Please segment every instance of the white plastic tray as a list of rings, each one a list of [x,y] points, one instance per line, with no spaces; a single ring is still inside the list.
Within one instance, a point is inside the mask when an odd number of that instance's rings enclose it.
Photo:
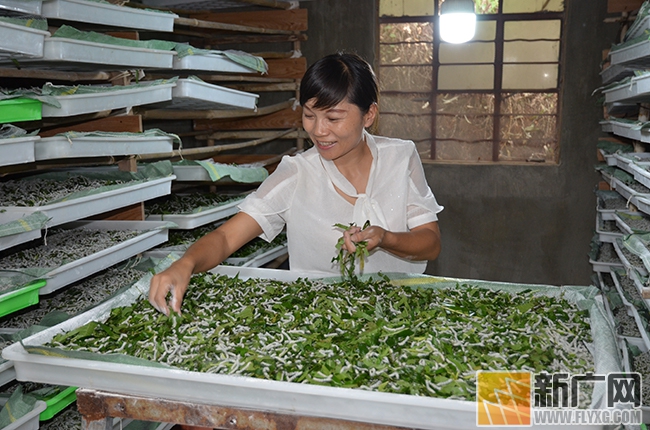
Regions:
[[[650,73],[642,76],[632,77],[631,81],[603,91],[606,103],[625,102],[629,103],[633,102],[636,103],[650,100]]]
[[[21,343],[15,343],[3,350],[3,358],[14,361],[18,379],[53,384],[66,384],[91,389],[132,395],[269,411],[280,413],[350,420],[358,422],[424,429],[478,429],[476,422],[476,402],[387,393],[267,380],[240,376],[203,373],[161,368],[57,357],[26,353]],[[31,336],[23,342],[27,345],[41,345],[51,340],[55,334],[76,328],[88,322],[106,317],[114,305],[113,299],[77,317]],[[241,274],[246,271],[259,277],[286,280],[305,278],[308,274],[292,271],[226,267],[227,271]],[[140,282],[121,297],[122,304],[127,295],[139,296],[145,286]],[[595,429],[603,426],[576,426],[575,429]]]
[[[643,68],[650,66],[650,41],[647,40],[642,42],[632,45],[610,52],[611,65],[622,65]]]
[[[41,15],[42,1],[40,0],[3,0],[0,4],[0,10],[4,10],[14,12],[22,13],[32,15]]]
[[[0,58],[15,58],[30,57],[39,58],[43,56],[44,52],[44,39],[51,34],[45,31],[5,22],[0,22]]]
[[[635,180],[645,186],[650,188],[650,172],[646,169],[650,167],[650,159],[647,161],[642,161],[636,162],[630,166],[633,175]]]
[[[600,76],[601,74],[602,83],[606,85],[607,84],[612,83],[633,75],[635,68],[617,64],[612,64],[605,69],[601,71]]]
[[[32,411],[29,412],[15,421],[3,428],[2,430],[38,430],[40,426],[39,417],[41,413],[47,409],[47,404],[41,400],[37,400]],[[3,406],[7,402],[8,398],[0,398],[0,405]]]
[[[646,350],[650,350],[650,339],[641,319],[639,314],[634,304],[630,303],[626,298],[622,287],[615,276],[612,276],[616,288],[620,296],[623,303],[627,310],[628,315],[632,316],[636,323],[642,339]],[[632,279],[631,275],[627,275]]]
[[[64,68],[97,69],[100,64],[104,69],[108,68],[112,69],[128,67],[166,69],[170,69],[173,62],[173,57],[177,54],[173,51],[157,50],[92,42],[58,37],[49,37],[44,40],[42,61],[21,60],[21,65],[26,66],[46,66],[50,68]]]
[[[642,281],[637,273],[632,273],[631,275],[631,279],[633,280],[639,294],[643,297],[643,290],[645,289],[644,285]],[[650,311],[650,299],[643,299],[645,306],[648,311]],[[650,350],[650,343],[648,343],[648,347]]]
[[[168,235],[168,228],[162,228],[166,222],[144,221],[81,221],[65,225],[68,228],[83,228],[97,230],[123,230],[142,231],[139,235],[124,242],[112,246],[99,252],[61,266],[47,273],[47,284],[39,290],[39,295],[47,295],[59,289],[114,265],[118,263],[167,241]]]
[[[601,130],[606,133],[613,132],[613,121],[609,120],[603,120],[598,123],[601,125]]]
[[[590,259],[589,261],[592,266],[594,272],[605,273],[610,273],[611,269],[619,268],[624,269],[625,267],[622,263],[606,262],[602,262]]]
[[[623,218],[618,215],[619,211],[618,211],[613,214],[613,219],[616,223],[618,227],[623,233],[625,235],[634,234],[634,232],[631,227],[627,224]],[[640,212],[636,215],[641,216]]]
[[[2,360],[0,363],[0,387],[6,384],[15,380],[16,378],[16,373],[12,362],[7,360]]]
[[[288,250],[287,245],[281,245],[255,256],[250,260],[242,265],[242,267],[260,267],[270,262],[283,255],[287,254]]]
[[[633,265],[626,257],[620,247],[616,241],[614,240],[613,245],[617,255],[623,264],[623,265],[628,276],[630,276],[635,271],[639,272],[643,276],[647,276],[648,272],[644,265],[638,266]]]
[[[630,166],[634,161],[636,157],[637,153],[626,153],[624,154],[616,153],[612,155],[616,162],[616,166],[629,174],[634,175],[634,171]],[[639,153],[640,155],[644,153]]]
[[[41,237],[41,229],[36,229],[38,230],[26,231],[21,233],[0,237],[0,251]],[[5,214],[1,214],[0,224],[2,224],[17,220],[30,213],[14,212]]]
[[[642,35],[646,29],[650,28],[650,16],[645,16],[638,22],[635,21],[631,27],[632,27],[625,35],[625,39],[628,40],[633,39]]]
[[[611,243],[615,242],[615,238],[621,238],[625,235],[621,232],[605,231],[601,230],[601,224],[602,218],[598,215],[596,218],[596,232],[598,235],[600,242]],[[618,222],[617,225],[618,227]]]
[[[57,108],[46,104],[42,104],[42,117],[62,117],[102,111],[136,106],[163,101],[170,100],[172,96],[172,89],[175,84],[171,83],[169,84],[164,84],[136,87],[130,87],[126,86],[123,90],[118,90],[89,94],[83,94],[63,96],[57,96],[56,99],[61,103],[61,108]]]
[[[632,128],[635,124],[627,123],[623,123],[619,121],[611,120],[609,121],[604,121],[609,125],[605,125],[601,121],[603,131],[606,131],[606,128],[609,128],[609,132],[611,132],[616,135],[640,141],[650,143],[650,130],[633,130]]]
[[[87,137],[74,137],[69,139],[64,136],[53,136],[44,138],[34,144],[34,156],[36,160],[60,159],[64,158],[89,157],[114,156],[170,152],[173,150],[173,140],[171,136],[138,136]]]
[[[160,107],[166,109],[193,110],[241,109],[255,109],[258,97],[258,94],[249,93],[199,81],[188,79],[179,79],[172,91],[172,97],[171,101],[161,104]]]
[[[147,220],[163,221],[170,221],[176,223],[179,229],[193,229],[231,216],[239,212],[238,204],[242,202],[242,200],[236,200],[238,201],[229,202],[200,212],[188,214],[151,214],[146,217]]]
[[[40,139],[40,136],[27,136],[25,137],[12,138],[4,139],[0,139],[0,166],[20,164],[31,162],[35,160],[34,148],[35,144],[34,142]]]
[[[639,193],[628,186],[617,178],[613,177],[612,176],[610,186],[615,190],[624,198],[631,204],[640,209],[639,199],[647,199],[650,203],[650,193],[648,194]]]
[[[171,190],[171,183],[175,177],[170,176],[143,182],[128,186],[61,202],[41,206],[29,207],[0,207],[0,211],[7,210],[0,214],[0,222],[5,222],[17,214],[30,213],[38,211],[45,212],[51,219],[48,223],[49,227],[55,226],[124,207],[158,197],[170,194]]]
[[[209,54],[205,55],[190,55],[179,58],[177,55],[174,59],[172,68],[176,70],[193,71],[208,71],[230,73],[255,73],[255,71],[231,60],[225,56],[220,54]]]
[[[173,31],[174,20],[178,15],[173,14],[126,7],[110,4],[93,2],[86,0],[44,0],[42,6],[42,17],[51,18],[121,27],[169,32]]]

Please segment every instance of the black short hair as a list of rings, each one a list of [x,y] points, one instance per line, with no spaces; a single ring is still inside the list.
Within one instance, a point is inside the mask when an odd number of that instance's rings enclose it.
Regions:
[[[367,112],[372,104],[378,102],[378,88],[377,79],[369,63],[356,54],[340,52],[323,57],[308,68],[300,83],[300,103],[304,106],[306,102],[313,98],[317,99],[313,107],[320,109],[325,109],[333,107],[347,98],[349,102],[358,106],[363,113]]]

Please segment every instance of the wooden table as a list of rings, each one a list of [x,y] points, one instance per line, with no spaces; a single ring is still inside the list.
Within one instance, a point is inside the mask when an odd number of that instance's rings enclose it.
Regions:
[[[120,418],[223,429],[252,430],[404,430],[404,428],[329,418],[303,416],[215,405],[193,403],[160,398],[151,398],[98,391],[89,389],[79,388],[76,393],[78,409],[82,416],[82,429],[87,430],[113,430],[113,417]]]

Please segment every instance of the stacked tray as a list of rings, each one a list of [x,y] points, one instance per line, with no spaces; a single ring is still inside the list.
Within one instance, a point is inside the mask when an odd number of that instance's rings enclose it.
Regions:
[[[613,64],[606,68],[600,73],[603,84],[607,84],[618,81],[627,77],[634,75],[634,68],[622,65],[617,65]]]
[[[605,102],[609,104],[618,102],[631,103],[637,103],[650,100],[650,74],[645,74],[645,75],[633,77],[630,82],[624,83],[603,91],[605,95]]]
[[[603,220],[599,213],[596,218],[596,232],[598,235],[600,243],[601,242],[613,243],[617,238],[622,238],[624,234],[617,225],[615,221],[609,221]]]
[[[158,197],[170,194],[171,190],[171,183],[174,178],[174,175],[147,181],[77,198],[33,207],[15,206],[0,207],[0,222],[16,219],[17,214],[26,214],[40,211],[44,212],[51,218],[47,226],[55,226],[124,207]]]
[[[5,430],[39,430],[39,415],[46,410],[47,404],[43,401],[37,400],[32,410],[2,429]],[[3,406],[7,403],[8,397],[0,397],[0,405]]]
[[[220,54],[207,54],[203,55],[188,55],[181,58],[177,57],[174,58],[172,68],[176,70],[191,71],[206,71],[230,73],[254,73],[255,71],[236,62],[231,60],[224,55]]]
[[[130,8],[107,3],[100,3],[87,0],[44,0],[42,6],[42,17],[113,26],[167,32],[173,32],[174,20],[178,15],[150,10]]]
[[[173,138],[169,136],[136,136],[130,135],[123,137],[119,136],[101,137],[90,136],[82,137],[55,136],[43,138],[34,144],[34,158],[39,161],[53,159],[128,155],[173,152]]]
[[[65,229],[105,230],[136,231],[141,232],[137,236],[82,258],[64,264],[46,273],[47,284],[39,289],[39,294],[44,295],[48,294],[141,253],[167,241],[168,231],[166,222],[144,221],[81,221],[64,225]]]
[[[192,229],[221,220],[236,214],[239,210],[238,205],[242,200],[235,200],[194,213],[182,214],[150,214],[146,216],[146,220],[159,221],[166,221],[175,223],[179,229]]]
[[[634,129],[638,124],[631,122],[624,122],[615,120],[601,121],[601,123],[603,132],[610,132],[616,135],[640,141],[650,143],[650,130],[644,129],[645,130],[638,129]]]
[[[172,96],[171,101],[163,103],[156,107],[167,109],[190,110],[244,109],[255,109],[259,95],[236,90],[192,79],[179,79],[172,91]]]
[[[90,113],[136,106],[170,100],[172,97],[172,88],[176,85],[173,83],[139,86],[130,87],[125,85],[124,89],[86,94],[75,94],[55,97],[62,106],[59,108],[47,105],[43,105],[42,112],[42,117],[62,117]]]
[[[0,166],[12,165],[33,162],[35,158],[34,150],[36,141],[41,138],[38,136],[27,136],[23,137],[18,137],[14,138],[0,139]]]
[[[19,13],[39,16],[41,14],[42,4],[42,0],[3,0],[0,4],[0,10],[2,10]]]
[[[650,64],[650,40],[646,40],[641,42],[615,50],[610,52],[611,64],[614,65],[621,65],[639,68],[647,68]]]
[[[23,26],[0,21],[0,55],[0,59],[5,58],[38,58],[43,57],[44,51],[45,38],[51,34],[49,32]]]
[[[107,44],[60,37],[46,37],[43,43],[42,54],[39,59],[23,59],[19,61],[21,67],[33,67],[66,70],[96,70],[99,64],[105,70],[111,69],[140,68],[171,69],[175,52],[171,51]]]

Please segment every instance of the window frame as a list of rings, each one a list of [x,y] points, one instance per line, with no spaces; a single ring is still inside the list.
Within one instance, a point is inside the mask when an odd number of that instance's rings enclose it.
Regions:
[[[561,113],[563,85],[564,59],[566,48],[566,7],[561,12],[502,13],[504,0],[500,0],[497,14],[477,14],[477,21],[495,21],[496,32],[494,40],[473,39],[472,42],[494,42],[495,55],[493,62],[483,62],[479,64],[494,66],[493,88],[486,90],[439,90],[438,85],[438,76],[441,65],[439,47],[442,43],[439,32],[439,2],[434,3],[434,16],[380,16],[377,7],[378,25],[378,34],[381,34],[381,25],[386,24],[427,23],[433,22],[433,57],[431,63],[432,71],[431,84],[432,88],[430,92],[396,91],[381,91],[381,94],[396,94],[415,93],[427,96],[431,110],[431,150],[429,158],[422,158],[423,162],[432,163],[455,164],[461,163],[474,164],[485,161],[490,163],[505,164],[548,165],[556,166],[560,164],[562,152],[560,146]],[[502,118],[514,115],[502,113],[502,103],[504,94],[534,94],[532,93],[556,94],[557,105],[555,114],[538,114],[544,116],[555,116],[555,141],[558,152],[554,160],[540,160],[543,162],[530,162],[538,160],[499,160],[500,151]],[[437,112],[437,99],[440,94],[488,94],[494,97],[492,113],[487,115],[491,116],[492,122],[491,138],[469,141],[462,139],[436,139],[438,117],[446,115]],[[560,34],[558,39],[537,38],[533,39],[508,39],[508,42],[519,41],[533,42],[542,41],[559,42],[558,62],[552,61],[504,63],[504,50],[505,46],[504,33],[506,22],[513,21],[544,21],[557,19],[560,23]],[[528,64],[550,64],[557,65],[557,84],[555,88],[541,89],[503,89],[503,68],[509,64],[523,65]],[[437,141],[452,141],[470,143],[491,142],[492,150],[492,160],[436,160]],[[409,64],[381,64],[380,47],[385,44],[392,45],[396,43],[382,43],[378,35],[377,40],[378,45],[377,53],[378,73],[379,77],[383,68],[409,66]],[[460,63],[445,63],[444,66],[455,65]],[[480,63],[461,63],[466,66]]]

